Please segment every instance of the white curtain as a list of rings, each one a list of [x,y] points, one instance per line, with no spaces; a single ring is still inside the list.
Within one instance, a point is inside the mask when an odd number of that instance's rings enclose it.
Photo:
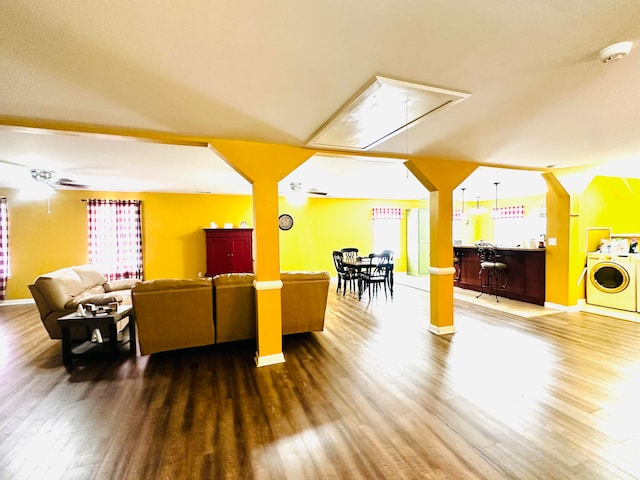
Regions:
[[[401,208],[391,207],[377,207],[372,209],[373,231],[373,240],[374,252],[379,253],[385,250],[389,250],[393,251],[395,255],[399,255],[401,250],[400,233],[400,227],[403,211]]]

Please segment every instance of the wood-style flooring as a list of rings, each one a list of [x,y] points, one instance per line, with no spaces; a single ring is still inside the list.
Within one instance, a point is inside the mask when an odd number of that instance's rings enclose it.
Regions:
[[[60,341],[49,340],[33,305],[0,306],[0,479],[410,479],[640,479],[640,324],[586,313],[556,313],[526,318],[455,300],[456,334],[444,336],[429,334],[429,297],[424,291],[397,284],[393,300],[381,293],[372,299],[338,295],[331,286],[324,332],[285,337],[284,345],[285,363],[256,369],[253,341],[114,360],[78,360],[66,369],[62,364]]]

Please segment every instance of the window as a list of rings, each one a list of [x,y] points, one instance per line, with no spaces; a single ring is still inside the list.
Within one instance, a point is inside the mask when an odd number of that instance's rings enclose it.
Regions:
[[[9,248],[8,235],[8,214],[6,198],[0,196],[0,300],[4,300],[6,291],[6,285],[7,281],[10,276]]]
[[[384,250],[392,250],[396,256],[400,253],[400,222],[402,218],[402,208],[372,208],[373,232],[373,238],[374,252],[380,253]]]
[[[141,224],[141,202],[136,200],[128,200],[122,201],[89,199],[87,202],[88,220],[89,262],[98,266],[108,280],[113,280],[125,278],[143,278]]]

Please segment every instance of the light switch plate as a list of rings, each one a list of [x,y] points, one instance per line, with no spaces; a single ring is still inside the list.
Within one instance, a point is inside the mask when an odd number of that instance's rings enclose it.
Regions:
[[[556,246],[557,244],[557,239],[554,237],[550,237],[548,240],[548,245],[551,246]]]

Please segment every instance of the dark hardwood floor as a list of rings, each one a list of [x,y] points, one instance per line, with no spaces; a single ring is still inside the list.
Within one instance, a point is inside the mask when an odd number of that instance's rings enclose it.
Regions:
[[[456,300],[456,335],[438,336],[428,333],[428,293],[397,284],[393,299],[335,295],[335,284],[330,292],[325,332],[287,337],[283,346],[287,363],[256,369],[253,341],[117,360],[78,360],[66,369],[62,364],[60,343],[48,339],[34,306],[0,306],[0,479],[465,479],[640,479],[640,324],[584,313],[557,313],[527,319]]]

